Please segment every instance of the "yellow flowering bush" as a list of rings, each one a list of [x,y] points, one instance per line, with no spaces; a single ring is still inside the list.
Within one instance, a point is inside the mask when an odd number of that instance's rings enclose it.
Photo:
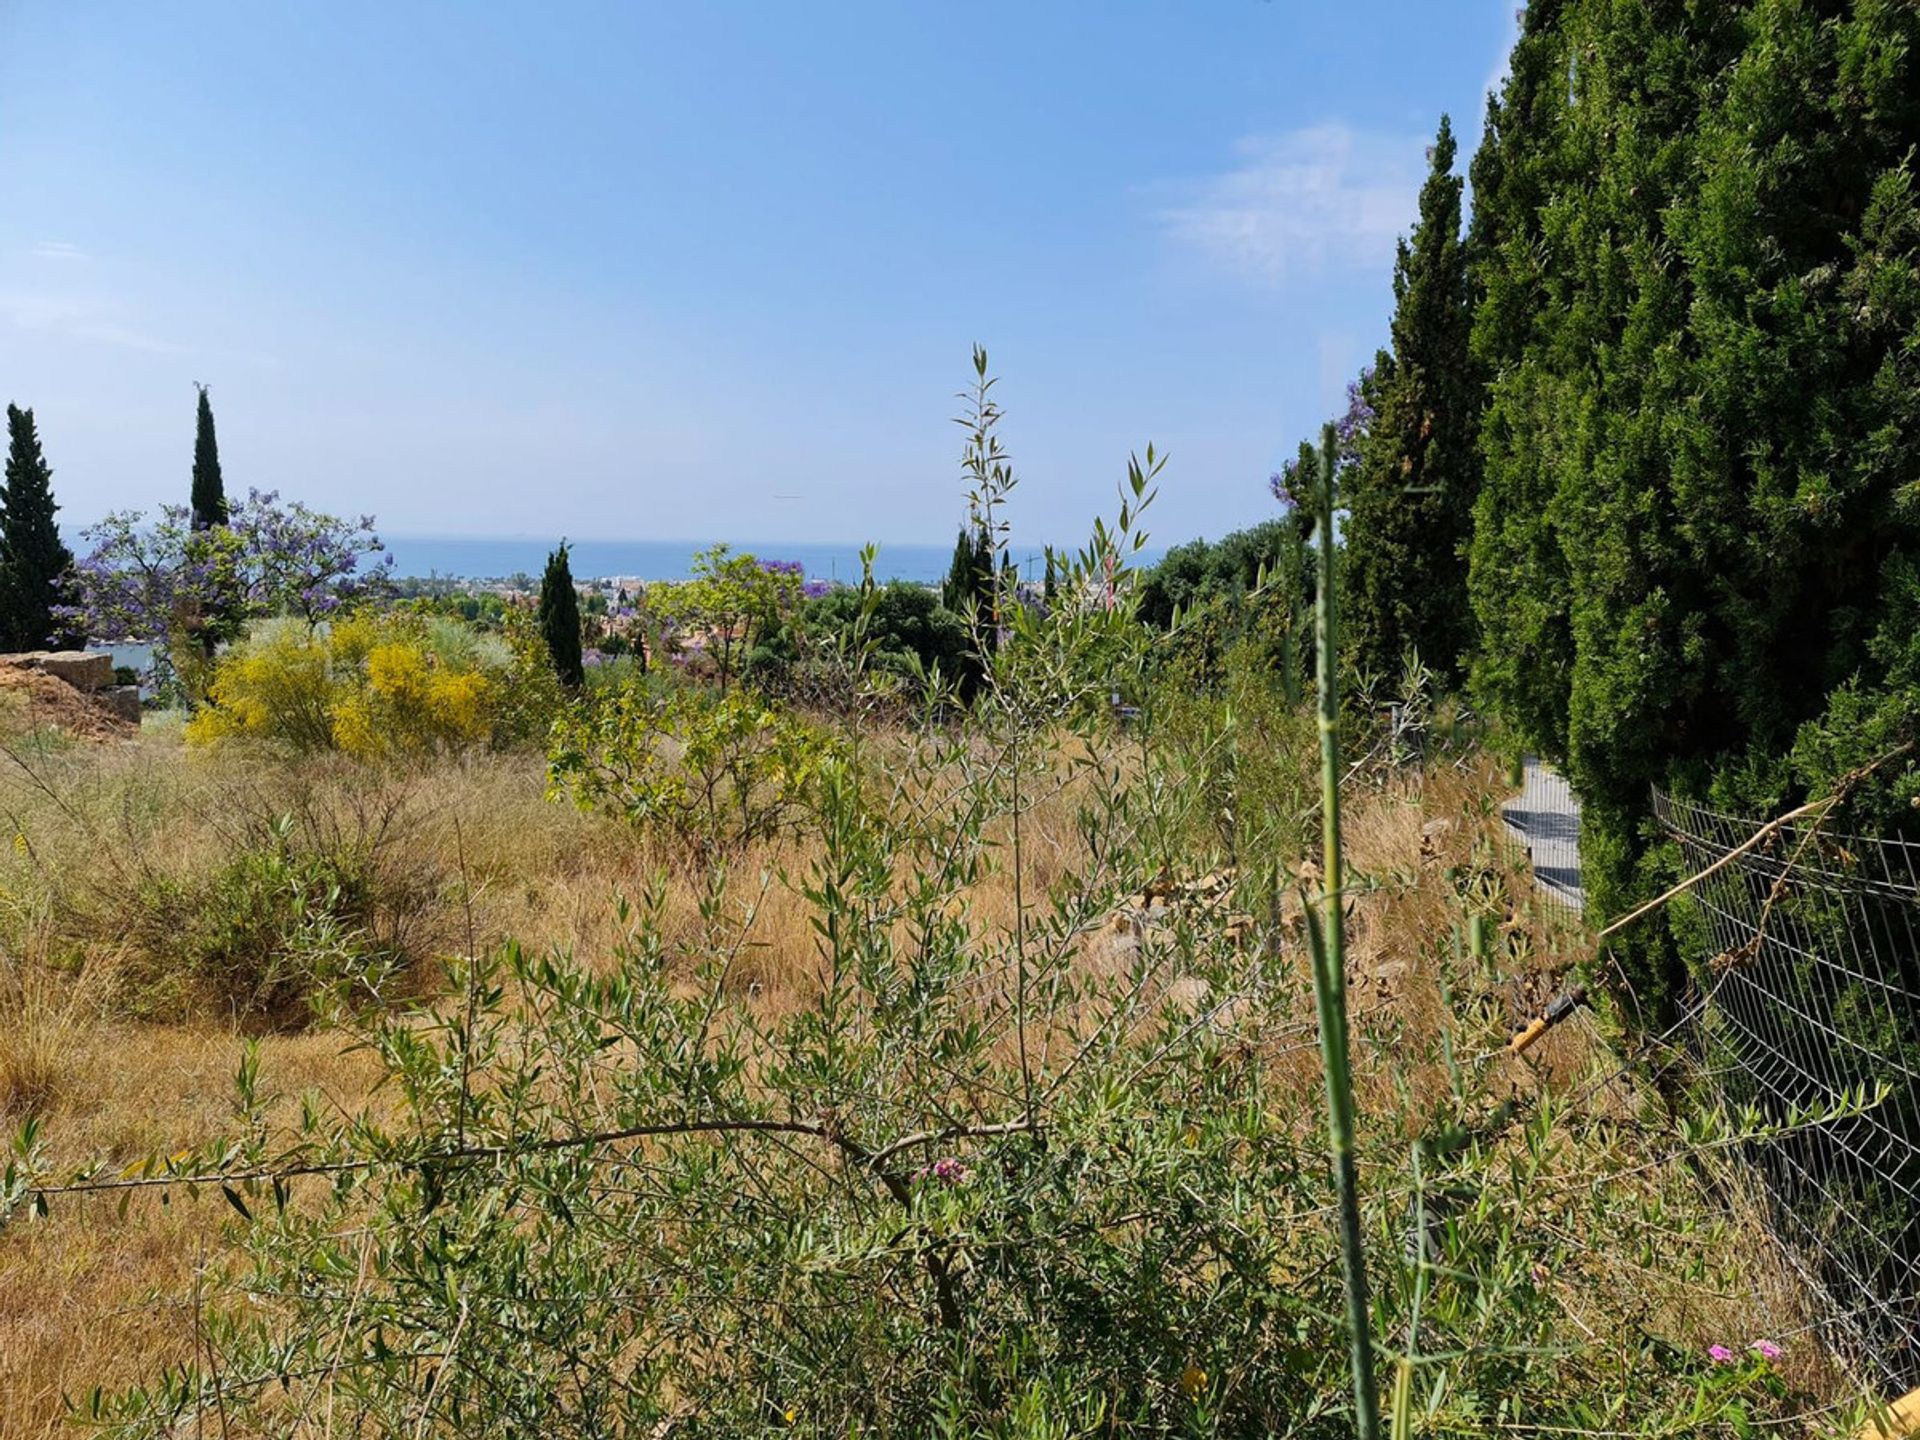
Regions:
[[[277,620],[257,626],[252,634],[220,657],[207,688],[207,703],[189,719],[186,734],[191,741],[208,742],[240,737],[278,741],[306,751],[333,747],[333,715],[340,687],[324,632]]]
[[[277,742],[302,750],[336,749],[366,759],[451,753],[496,741],[514,657],[504,644],[457,622],[405,612],[366,612],[320,628],[279,621],[262,624],[220,658],[209,688],[209,702],[188,722],[188,738],[203,743],[240,737]]]

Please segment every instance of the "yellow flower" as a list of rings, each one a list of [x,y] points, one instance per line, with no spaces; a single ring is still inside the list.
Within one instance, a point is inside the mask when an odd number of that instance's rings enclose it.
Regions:
[[[1189,1363],[1182,1371],[1179,1378],[1180,1389],[1190,1398],[1195,1398],[1205,1389],[1209,1378],[1207,1372],[1196,1364]]]

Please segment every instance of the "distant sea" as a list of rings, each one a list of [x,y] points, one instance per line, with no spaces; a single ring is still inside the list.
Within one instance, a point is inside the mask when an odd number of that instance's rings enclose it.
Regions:
[[[382,537],[394,560],[395,575],[408,578],[502,579],[521,574],[537,580],[554,542],[544,538],[478,538],[387,534]],[[570,542],[570,568],[577,579],[620,577],[648,581],[688,579],[693,556],[713,542],[633,540],[579,540]],[[749,553],[763,560],[798,561],[808,579],[857,582],[862,572],[859,543],[819,542],[729,542],[734,551]],[[937,584],[945,578],[951,563],[952,545],[884,543],[877,544],[875,579]],[[1024,578],[1037,581],[1042,575],[1044,552],[1041,547],[1016,547],[1014,558]],[[1141,567],[1158,559],[1162,552],[1151,548],[1131,562]]]
[[[538,579],[554,542],[547,539],[448,537],[386,534],[382,537],[394,560],[395,574],[412,578],[495,579],[523,575]],[[712,542],[581,539],[570,543],[570,567],[576,579],[623,577],[643,580],[679,580],[690,576],[692,557]],[[763,560],[799,561],[809,579],[856,582],[862,574],[859,543],[731,542],[734,552],[748,552]],[[944,577],[951,562],[951,546],[881,543],[875,561],[876,579],[936,583]]]

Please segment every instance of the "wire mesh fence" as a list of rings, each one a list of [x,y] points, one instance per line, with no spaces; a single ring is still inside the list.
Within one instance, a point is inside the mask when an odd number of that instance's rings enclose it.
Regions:
[[[1837,1105],[1848,1093],[1885,1091],[1879,1102],[1829,1123],[1801,1127],[1751,1148],[1749,1158],[1763,1186],[1770,1224],[1796,1268],[1822,1302],[1831,1345],[1899,1392],[1920,1383],[1920,846],[1900,840],[1832,834],[1811,821],[1781,828],[1671,902],[1671,918],[1690,961],[1696,996],[1688,1038],[1707,1080],[1729,1105],[1752,1105],[1773,1120]],[[1655,815],[1694,874],[1722,860],[1756,833],[1761,823],[1655,793]]]

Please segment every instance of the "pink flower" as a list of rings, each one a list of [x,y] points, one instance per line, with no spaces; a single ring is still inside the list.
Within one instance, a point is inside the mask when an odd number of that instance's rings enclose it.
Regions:
[[[1729,1365],[1735,1362],[1736,1357],[1733,1351],[1723,1345],[1713,1344],[1707,1352],[1713,1362],[1717,1365]]]
[[[914,1179],[919,1180],[930,1177],[951,1185],[964,1184],[970,1177],[970,1169],[959,1159],[951,1157],[943,1157],[929,1166],[915,1172]]]
[[[1783,1353],[1782,1348],[1769,1340],[1762,1339],[1752,1343],[1749,1348],[1763,1358],[1769,1361],[1777,1360]]]

